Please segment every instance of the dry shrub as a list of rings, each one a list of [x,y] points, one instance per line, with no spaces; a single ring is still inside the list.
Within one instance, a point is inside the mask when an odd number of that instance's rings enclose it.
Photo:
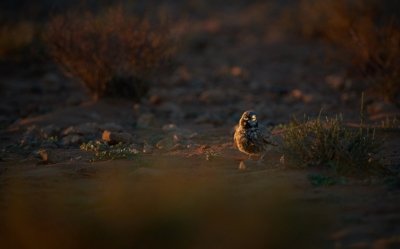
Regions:
[[[342,44],[345,49],[351,53],[353,66],[365,77],[376,91],[388,102],[393,103],[400,107],[400,79],[400,29],[394,25],[394,21],[392,19],[388,24],[380,26],[375,26],[372,24],[368,26],[364,26],[360,25],[350,29],[351,38],[349,42],[345,44]]]
[[[397,97],[400,93],[400,77],[398,72],[400,71],[400,30],[396,23],[396,17],[389,18],[382,14],[382,8],[378,1],[372,0],[354,0],[356,1],[336,0],[302,0],[295,12],[292,28],[305,37],[321,39],[329,43],[334,48],[339,48],[339,55],[351,71],[355,71],[358,75],[363,77],[370,83],[371,89],[375,91],[387,101],[400,106],[400,99]]]
[[[168,60],[172,53],[173,47],[170,38],[170,30],[167,22],[150,22],[148,18],[140,18],[128,14],[123,11],[124,6],[120,5],[116,8],[111,8],[106,15],[96,14],[87,11],[82,15],[77,12],[70,11],[66,14],[56,16],[52,18],[47,35],[47,40],[51,55],[55,62],[61,65],[67,74],[81,81],[90,93],[97,99],[108,96],[121,96],[135,100],[139,100],[148,90],[150,80],[158,70],[167,65]]]

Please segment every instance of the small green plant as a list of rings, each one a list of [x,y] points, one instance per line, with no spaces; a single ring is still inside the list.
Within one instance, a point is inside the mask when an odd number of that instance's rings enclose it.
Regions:
[[[121,142],[117,145],[109,146],[107,142],[105,141],[90,141],[87,143],[83,143],[80,147],[81,150],[89,151],[93,151],[98,152],[88,161],[91,162],[104,161],[108,160],[119,159],[131,159],[138,154],[139,154],[139,151],[135,149],[123,148],[123,144]]]
[[[375,129],[362,128],[362,121],[359,129],[353,129],[348,127],[344,122],[342,116],[321,120],[321,113],[316,120],[312,121],[305,117],[303,122],[294,117],[283,138],[283,145],[281,149],[290,165],[297,167],[305,167],[309,165],[313,165],[330,168],[334,174],[355,174],[359,175],[370,174],[377,174],[381,173],[386,169],[383,158],[382,152],[382,148],[384,140],[378,141],[375,137]]]
[[[83,143],[80,147],[81,150],[90,151],[102,151],[109,150],[110,148],[110,147],[106,141],[90,141],[87,143]]]
[[[386,120],[382,121],[381,128],[383,131],[388,132],[400,132],[400,124],[397,119],[397,117],[394,117],[391,121],[389,117],[387,117]]]
[[[313,186],[327,186],[334,185],[338,183],[342,183],[345,181],[343,180],[339,180],[335,177],[331,176],[325,176],[318,174],[310,174],[309,173],[308,178]]]
[[[110,150],[106,150],[101,152],[99,152],[90,159],[89,162],[94,162],[110,160],[119,159],[133,159],[138,153],[139,155],[139,151],[135,149],[123,148],[111,148]]]
[[[102,13],[96,14],[89,12],[82,14],[70,11],[66,14],[56,16],[51,20],[50,25],[46,38],[50,54],[54,61],[60,65],[67,75],[79,80],[92,95],[94,99],[110,96],[119,96],[138,101],[149,89],[150,81],[154,74],[166,65],[174,49],[170,37],[170,29],[167,22],[151,22],[145,18],[140,18],[126,13],[124,6],[120,5],[116,8],[110,8],[107,14]]]

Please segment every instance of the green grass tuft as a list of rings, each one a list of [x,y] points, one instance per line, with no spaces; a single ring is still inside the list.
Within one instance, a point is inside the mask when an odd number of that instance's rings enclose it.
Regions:
[[[290,165],[296,167],[306,167],[309,165],[314,165],[320,167],[328,167],[335,174],[377,175],[384,172],[386,168],[383,158],[382,151],[384,140],[378,141],[375,137],[375,129],[365,128],[354,129],[346,126],[341,115],[339,117],[327,118],[322,121],[320,115],[314,122],[304,116],[303,122],[295,117],[291,120],[290,126],[283,137],[283,145],[281,149]]]
[[[112,149],[103,151],[98,153],[89,160],[89,162],[94,162],[111,160],[120,159],[133,159],[138,153],[139,155],[139,151],[135,149],[123,148],[118,148],[116,149]]]
[[[123,144],[121,142],[118,144],[113,146],[109,146],[106,141],[91,141],[87,143],[83,143],[80,147],[81,150],[89,151],[93,151],[98,152],[88,161],[90,162],[94,162],[110,160],[119,159],[133,159],[139,152],[138,150],[134,149],[127,148],[123,148]]]
[[[83,143],[80,147],[81,150],[90,151],[102,151],[109,150],[110,148],[110,147],[106,141],[90,141],[87,143]]]

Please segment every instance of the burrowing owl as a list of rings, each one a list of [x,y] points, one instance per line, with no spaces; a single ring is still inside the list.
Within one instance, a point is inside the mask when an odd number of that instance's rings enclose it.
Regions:
[[[279,146],[274,140],[272,136],[271,131],[266,127],[258,123],[256,113],[251,111],[247,111],[243,113],[243,114],[239,122],[239,126],[236,131],[234,135],[234,140],[239,150],[249,155],[249,159],[253,155],[257,155],[262,154],[258,162],[259,163],[261,162],[266,152],[270,146]]]

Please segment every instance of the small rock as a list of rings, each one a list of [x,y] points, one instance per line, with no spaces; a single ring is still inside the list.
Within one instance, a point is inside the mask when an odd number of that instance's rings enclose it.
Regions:
[[[184,149],[185,147],[184,146],[180,144],[177,144],[173,146],[171,150],[171,151],[175,151]]]
[[[47,150],[41,150],[40,152],[40,156],[41,154],[42,158],[46,163],[55,164],[57,160],[56,161],[56,157],[53,151],[49,149],[45,149]]]
[[[33,126],[29,126],[24,134],[24,136],[28,136],[32,137],[32,141],[33,140],[37,137],[40,137],[41,135],[41,129],[35,125],[31,125]]]
[[[170,118],[176,119],[180,119],[183,118],[185,113],[183,111],[180,106],[172,102],[165,102],[157,108],[157,111],[164,113]]]
[[[20,142],[20,147],[23,148],[26,146],[29,146],[31,144],[31,140],[27,139],[22,139]]]
[[[232,67],[231,70],[231,74],[237,77],[238,77],[242,76],[243,72],[243,71],[240,67],[236,66],[234,67]]]
[[[71,136],[65,136],[67,137],[63,137],[61,140],[61,145],[64,147],[66,147],[70,145],[71,143]]]
[[[309,94],[304,94],[302,98],[302,101],[307,104],[310,104],[313,100],[313,95]]]
[[[45,139],[49,139],[47,138],[58,136],[59,133],[61,129],[57,126],[53,124],[41,128],[41,136]]]
[[[32,149],[33,148],[29,145],[26,146],[25,147],[24,145],[23,150],[28,151]]]
[[[156,95],[152,95],[150,98],[150,101],[152,104],[157,106],[163,103],[164,100],[163,99],[160,95],[154,94]]]
[[[326,76],[325,81],[332,89],[337,90],[342,90],[344,88],[345,84],[345,82],[342,76],[335,74],[330,75]]]
[[[153,126],[155,122],[155,115],[150,113],[145,113],[147,114],[141,114],[138,119],[137,124],[138,126],[143,127]]]
[[[79,135],[72,135],[70,139],[70,143],[74,144],[78,144],[82,143],[83,139],[83,137]]]
[[[186,129],[179,129],[179,130],[171,132],[168,134],[176,141],[183,141],[191,138],[193,134],[190,130]]]
[[[193,139],[197,137],[198,137],[198,133],[196,132],[192,133],[189,137],[189,139]]]
[[[113,145],[117,144],[120,142],[122,142],[124,144],[129,144],[133,143],[133,136],[129,133],[125,132],[121,133],[113,132],[106,130],[105,130],[102,135],[102,139],[108,142],[108,144]]]
[[[99,121],[101,120],[101,116],[95,112],[90,112],[92,113],[88,114],[89,117],[94,120]]]
[[[154,153],[153,152],[154,147],[153,146],[149,144],[145,144],[143,148],[143,153],[148,154]]]
[[[291,95],[295,97],[297,99],[302,99],[303,95],[303,94],[300,90],[296,89],[292,91]]]
[[[211,148],[211,146],[209,145],[204,145],[200,147],[200,149],[205,150],[209,148]]]
[[[167,124],[162,126],[162,131],[168,133],[172,131],[177,131],[178,129],[178,127],[174,124]]]
[[[246,169],[255,169],[260,168],[261,165],[256,161],[255,161],[248,159],[247,160],[243,160],[239,165],[239,169],[241,170]]]
[[[156,144],[156,147],[160,149],[166,150],[167,151],[171,151],[173,147],[174,147],[176,143],[175,142],[172,138],[165,138],[163,139]]]

